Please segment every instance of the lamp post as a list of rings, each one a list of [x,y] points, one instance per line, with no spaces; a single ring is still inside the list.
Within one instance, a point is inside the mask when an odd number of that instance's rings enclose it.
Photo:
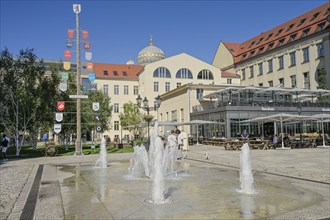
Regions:
[[[300,144],[302,144],[302,131],[301,120],[299,123],[300,138]],[[302,107],[301,108],[301,104],[302,103],[298,102],[297,111],[298,111],[298,115],[301,115]]]
[[[150,111],[156,110],[160,107],[161,101],[159,94],[155,99],[156,101],[154,106],[152,107],[149,106],[149,100],[145,97],[142,101],[142,99],[139,94],[137,98],[136,97],[137,106],[147,112],[147,114],[149,117]],[[149,125],[151,121],[151,118],[147,117],[145,120],[146,120],[148,128],[147,127],[148,141],[149,143]]]

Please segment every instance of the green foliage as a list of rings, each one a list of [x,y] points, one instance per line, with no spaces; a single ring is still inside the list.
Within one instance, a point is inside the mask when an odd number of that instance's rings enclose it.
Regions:
[[[132,131],[132,135],[135,136],[140,135],[138,136],[143,136],[142,134],[143,130],[142,130],[140,125],[144,122],[143,115],[144,117],[144,114],[140,113],[138,108],[137,105],[130,101],[130,102],[123,104],[124,112],[120,113],[119,117],[120,119],[121,126],[125,127],[129,127],[127,128],[131,133]]]
[[[36,56],[33,49],[20,50],[18,55],[15,57],[5,48],[0,55],[0,67],[1,71],[0,84],[0,94],[1,98],[0,103],[2,107],[0,110],[0,122],[5,129],[9,136],[14,136],[18,137],[19,134],[29,134],[33,142],[36,143],[36,134],[39,127],[49,125],[52,120],[50,113],[49,113],[53,107],[53,101],[57,93],[57,86],[60,80],[58,76],[56,68],[54,68],[50,76],[46,74],[44,62]]]
[[[325,69],[323,68],[319,70],[318,73],[317,80],[318,78],[318,84],[317,89],[328,89],[326,79],[327,73]]]
[[[44,157],[44,155],[41,151],[46,146],[38,146],[37,150],[35,150],[31,147],[23,147],[19,156],[14,156],[15,154],[15,150],[13,147],[9,147],[7,151],[8,157],[11,158],[31,158]],[[69,146],[67,152],[62,145],[57,145],[58,151],[58,155],[56,155],[56,157],[61,156],[73,156],[75,152],[75,146],[73,145]],[[117,148],[113,146],[109,146],[111,147],[107,147],[107,153],[129,153],[134,151],[133,147],[128,147],[120,149]],[[95,149],[92,149],[89,144],[85,144],[84,143],[82,152],[83,151],[84,155],[95,154],[99,154],[100,152],[100,146],[98,145],[95,146]]]
[[[124,110],[119,116],[121,124],[121,126],[136,126],[140,124],[143,120],[143,114],[139,112],[137,105],[130,101],[129,102],[124,104],[123,107]]]
[[[91,93],[93,92],[85,93],[87,94],[89,98],[85,100],[82,104],[81,108],[82,112],[82,132],[93,130],[95,129],[96,124],[99,124],[103,130],[108,130],[110,126],[109,121],[110,116],[111,118],[112,111],[112,107],[110,107],[110,98],[104,93],[100,91],[98,91]],[[98,111],[94,111],[92,108],[92,103],[94,102],[98,102],[100,106]],[[100,119],[99,121],[95,120],[95,115],[98,115]]]
[[[318,71],[317,81],[318,79],[318,84],[317,89],[326,89],[326,90],[328,89],[327,85],[326,76],[327,78],[327,73],[325,69],[323,68]],[[323,101],[328,100],[328,97],[324,96],[320,96],[319,98],[318,96],[318,101]]]

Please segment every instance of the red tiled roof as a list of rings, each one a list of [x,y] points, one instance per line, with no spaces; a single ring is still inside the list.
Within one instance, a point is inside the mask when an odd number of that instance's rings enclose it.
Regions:
[[[237,63],[259,54],[261,54],[292,42],[320,31],[317,25],[324,24],[323,30],[330,28],[330,21],[327,19],[330,14],[330,3],[326,3],[308,12],[270,30],[244,42],[240,44],[234,43],[224,42],[225,46],[231,51],[234,57],[234,62]],[[311,28],[306,36],[303,35],[304,30],[309,29],[307,28]],[[290,39],[293,34],[297,34],[294,40]],[[284,39],[284,42],[279,46],[279,41]],[[273,44],[272,49],[268,49],[271,44]],[[259,49],[263,48],[263,50]]]
[[[103,79],[123,79],[134,80],[138,80],[138,75],[144,68],[143,66],[139,65],[118,64],[110,64],[98,63],[94,63],[94,70],[96,77],[96,79],[102,78]]]
[[[225,45],[231,53],[232,53],[235,57],[237,53],[239,50],[240,46],[241,45],[237,43],[225,42],[224,43]]]
[[[221,77],[228,78],[240,78],[240,76],[236,74],[224,71],[221,71]]]

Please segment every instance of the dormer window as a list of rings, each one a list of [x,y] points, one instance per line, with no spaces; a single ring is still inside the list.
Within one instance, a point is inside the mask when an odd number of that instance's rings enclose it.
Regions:
[[[103,71],[104,75],[108,75],[108,70],[105,70]]]
[[[287,30],[286,32],[290,31],[293,27],[294,25],[295,24],[291,24]]]
[[[280,33],[281,35],[281,33],[283,30],[284,29],[280,29],[276,35],[277,37]]]
[[[127,76],[127,72],[125,71],[123,71],[122,74],[123,76]]]
[[[301,20],[297,27],[301,26],[306,20],[306,18],[305,18]]]
[[[318,24],[318,31],[322,31],[324,29],[325,23],[325,22]]]
[[[118,76],[118,72],[117,71],[113,71],[114,76]]]
[[[306,37],[308,34],[310,30],[310,28],[306,28],[308,29],[303,30],[302,37]]]
[[[270,38],[271,38],[273,34],[269,34],[269,35],[266,40],[266,41]]]
[[[284,38],[280,40],[279,41],[278,46],[279,46],[283,45],[285,38]]]
[[[290,36],[290,41],[289,39],[290,42],[294,41],[297,35],[298,34],[294,34]]]
[[[310,21],[312,21],[316,19],[320,13],[318,12],[319,13],[315,13],[311,19]]]
[[[242,56],[244,60],[246,58],[247,54],[244,54]]]
[[[248,48],[252,47],[253,46],[255,42],[253,41]]]
[[[260,38],[257,44],[258,44],[265,38]]]
[[[268,50],[272,49],[274,45],[274,43],[273,43],[269,44],[269,45],[267,49]]]

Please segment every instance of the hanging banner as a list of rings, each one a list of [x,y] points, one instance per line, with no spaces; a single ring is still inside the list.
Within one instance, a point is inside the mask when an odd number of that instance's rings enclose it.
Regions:
[[[94,81],[95,79],[95,74],[93,73],[89,73],[89,79],[90,81]]]
[[[74,39],[74,30],[68,30],[68,38],[72,39],[73,37]]]
[[[71,40],[66,40],[66,46],[67,48],[71,48],[73,45],[73,41]]]
[[[94,118],[96,121],[100,121],[100,115],[99,114],[95,114],[94,117]]]
[[[69,73],[67,72],[61,72],[61,78],[63,81],[67,81],[69,77]]]
[[[89,50],[90,48],[90,42],[84,42],[84,48],[85,50]]]
[[[92,105],[92,107],[94,111],[98,111],[99,109],[99,103],[97,102],[93,102]]]
[[[67,59],[71,59],[72,53],[71,55],[71,51],[67,50],[64,52],[64,57]]]
[[[97,132],[102,132],[102,128],[101,125],[96,125],[95,129],[96,129]]]
[[[92,84],[91,82],[90,91],[92,92],[96,92],[97,91],[97,87],[96,84]]]
[[[57,108],[59,111],[63,111],[65,107],[65,102],[63,101],[58,101],[57,104]]]
[[[67,82],[61,82],[59,86],[60,91],[64,92],[67,91]]]
[[[71,63],[69,62],[63,62],[63,66],[64,70],[70,70],[71,66]]]
[[[92,53],[90,52],[85,52],[85,59],[89,61],[92,59]]]
[[[87,64],[86,62],[86,69],[89,71],[93,71],[93,63],[88,62]]]
[[[79,14],[81,11],[81,5],[79,4],[73,4],[73,11],[75,14]]]
[[[88,37],[88,31],[84,31],[86,30],[82,31],[82,38],[87,39]]]
[[[54,124],[54,132],[58,134],[59,133],[61,132],[61,124]]]
[[[63,113],[56,113],[55,117],[56,116],[55,118],[57,122],[61,122],[63,119]]]

